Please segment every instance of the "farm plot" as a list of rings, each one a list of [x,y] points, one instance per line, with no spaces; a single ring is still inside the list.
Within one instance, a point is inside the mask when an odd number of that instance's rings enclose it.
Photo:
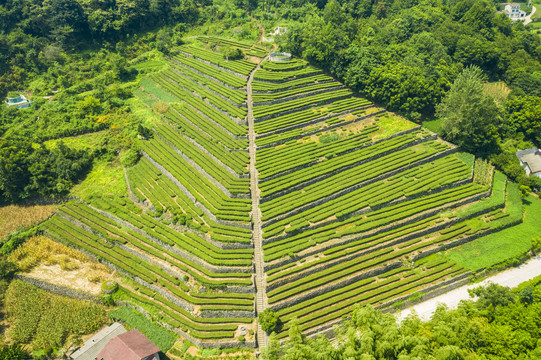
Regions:
[[[470,271],[438,253],[522,222],[520,189],[491,167],[441,140],[433,133],[377,107],[300,59],[279,63],[263,61],[250,80],[256,64],[246,60],[227,61],[215,49],[234,46],[253,56],[265,57],[265,48],[217,37],[201,37],[184,46],[161,68],[143,80],[135,94],[144,112],[153,114],[145,123],[152,133],[136,142],[142,158],[134,165],[125,169],[126,193],[117,197],[95,196],[84,202],[67,202],[42,226],[48,237],[79,249],[114,268],[125,277],[114,297],[118,303],[134,307],[152,319],[167,324],[201,347],[218,341],[221,346],[232,346],[248,328],[245,346],[253,346],[256,311],[261,305],[260,280],[264,282],[263,304],[275,309],[284,324],[277,337],[286,338],[291,319],[298,318],[304,333],[314,333],[329,327],[348,314],[357,302],[386,308],[466,278]],[[118,317],[132,316],[119,309]],[[255,175],[257,181],[252,189],[250,179]],[[262,248],[263,254],[254,254],[254,248]],[[250,198],[254,189],[258,199]]]
[[[350,312],[355,303],[387,307],[468,276],[469,272],[451,260],[433,254],[520,222],[520,214],[505,196],[507,184],[504,176],[488,168],[474,167],[472,157],[457,152],[455,147],[438,139],[433,133],[374,108],[370,102],[350,94],[342,99],[334,98],[341,90],[322,91],[329,82],[307,81],[299,87],[289,84],[311,78],[297,78],[305,69],[299,60],[287,64],[262,62],[263,71],[254,78],[267,80],[254,83],[254,109],[257,151],[256,164],[259,176],[260,203],[267,302],[276,311],[284,325],[277,336],[286,338],[290,319],[298,318],[304,332],[313,333],[329,328]],[[274,105],[258,105],[257,101],[275,101]]]
[[[179,55],[167,62],[168,67],[150,75],[141,83],[136,95],[142,106],[155,113],[151,122],[147,122],[152,134],[138,140],[141,158],[135,165],[124,169],[128,192],[112,198],[96,196],[88,199],[88,203],[72,202],[65,204],[42,227],[49,237],[80,250],[110,266],[124,276],[119,290],[113,296],[117,304],[134,306],[152,319],[166,324],[179,331],[194,343],[222,342],[226,344],[238,340],[240,326],[254,329],[254,311],[253,255],[248,167],[249,161],[245,102],[247,98],[245,76],[257,65],[247,61],[228,61],[211,51],[193,47],[183,47]]]

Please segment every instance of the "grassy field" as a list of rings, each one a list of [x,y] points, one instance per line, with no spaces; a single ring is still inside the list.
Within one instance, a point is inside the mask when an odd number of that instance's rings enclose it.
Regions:
[[[541,234],[541,225],[539,221],[539,214],[541,214],[541,200],[531,195],[524,201],[524,220],[522,224],[504,230],[478,239],[466,244],[450,250],[446,252],[446,256],[450,259],[454,261],[459,265],[474,271],[493,265],[514,257],[518,256],[531,248],[531,239]]]
[[[427,120],[422,122],[422,126],[438,134],[441,134],[442,129],[441,128],[441,124],[443,120],[444,119],[438,118],[432,118],[434,119]]]
[[[96,132],[82,135],[51,140],[45,142],[46,147],[50,149],[55,147],[59,142],[63,142],[67,146],[74,149],[80,150],[84,150],[93,149],[101,142],[103,138],[110,135],[106,131],[100,131]]]
[[[0,239],[2,239],[12,232],[21,227],[28,227],[36,224],[46,219],[57,209],[57,205],[39,205],[31,206],[11,205],[9,206],[0,207]]]
[[[100,161],[95,163],[92,170],[81,183],[77,184],[72,190],[72,194],[82,199],[87,199],[92,196],[121,196],[127,193],[127,187],[123,171],[121,165],[115,161],[111,162],[107,161]]]

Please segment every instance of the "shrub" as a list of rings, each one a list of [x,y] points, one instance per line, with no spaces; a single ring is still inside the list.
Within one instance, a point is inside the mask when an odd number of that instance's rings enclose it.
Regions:
[[[171,348],[178,339],[178,335],[149,320],[137,311],[124,307],[109,312],[109,317],[115,321],[120,320],[126,324],[130,329],[137,329],[165,353]]]
[[[240,48],[225,47],[227,48],[222,49],[222,53],[225,59],[228,60],[236,60],[241,59],[245,56]]]
[[[17,343],[12,345],[8,345],[0,347],[0,360],[25,360],[30,359],[30,355],[27,350]]]
[[[281,324],[281,322],[278,316],[274,311],[272,308],[268,308],[262,312],[258,317],[258,321],[264,331],[268,333],[268,334],[274,331],[277,331]]]
[[[125,151],[120,154],[120,161],[123,167],[131,167],[135,165],[139,160],[141,156],[140,152],[137,150],[133,148],[130,149],[126,151]]]
[[[166,114],[169,109],[169,105],[166,103],[162,101],[159,101],[153,104],[153,109],[155,113],[160,114]]]
[[[102,293],[109,295],[112,294],[118,290],[118,286],[117,282],[112,280],[109,280],[102,283],[101,288]]]

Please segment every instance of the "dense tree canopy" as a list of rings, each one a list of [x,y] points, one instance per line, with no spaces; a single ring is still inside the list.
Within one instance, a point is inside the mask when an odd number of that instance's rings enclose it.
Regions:
[[[538,92],[541,53],[541,41],[538,36],[525,30],[521,23],[513,23],[503,14],[497,12],[493,2],[468,0],[449,2],[428,0],[371,2],[331,0],[325,3],[316,3],[322,10],[307,5],[303,7],[307,16],[295,17],[298,22],[288,30],[282,46],[322,67],[365,95],[413,119],[432,114],[445,93],[463,68],[473,65],[480,67],[491,80],[503,79],[525,93]],[[279,7],[284,17],[292,17],[290,6],[286,4]]]
[[[0,204],[15,202],[27,198],[39,196],[57,196],[67,194],[74,182],[87,172],[90,167],[92,159],[91,155],[84,151],[73,150],[61,143],[52,149],[47,149],[43,145],[35,150],[30,142],[10,140],[0,140]]]
[[[437,108],[437,115],[443,119],[442,126],[443,136],[468,151],[480,153],[489,152],[497,146],[497,128],[500,124],[502,111],[492,96],[484,94],[483,74],[479,67],[473,66],[465,69],[456,79],[450,89]]]
[[[332,342],[322,336],[315,339],[308,339],[302,334],[298,324],[293,322],[290,328],[288,341],[281,347],[273,336],[263,356],[267,360],[357,359],[370,360],[479,360],[483,359],[502,360],[520,359],[525,360],[540,359],[541,352],[541,291],[529,285],[517,291],[493,284],[483,288],[478,288],[472,293],[479,297],[477,301],[462,301],[457,310],[449,310],[443,306],[439,306],[429,322],[423,322],[414,314],[398,324],[392,314],[384,314],[370,307],[357,307],[343,325],[336,327],[336,340]]]

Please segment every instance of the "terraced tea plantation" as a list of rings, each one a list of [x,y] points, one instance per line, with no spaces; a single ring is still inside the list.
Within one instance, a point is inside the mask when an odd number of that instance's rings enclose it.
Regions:
[[[150,75],[135,94],[150,110],[160,105],[160,120],[153,125],[153,136],[139,140],[142,156],[136,166],[124,170],[129,190],[122,198],[95,198],[90,203],[70,202],[45,224],[45,232],[54,239],[80,249],[110,265],[128,278],[115,295],[118,302],[130,305],[201,346],[265,345],[265,337],[255,324],[256,312],[271,306],[284,322],[278,338],[286,338],[290,320],[296,316],[307,335],[328,330],[357,303],[386,307],[466,278],[470,273],[438,255],[440,251],[522,221],[520,192],[505,177],[424,129],[383,110],[299,58],[281,63],[266,60],[266,48],[213,37],[202,37],[173,50],[166,70]],[[241,47],[251,60],[226,60],[218,51],[225,46]]]

